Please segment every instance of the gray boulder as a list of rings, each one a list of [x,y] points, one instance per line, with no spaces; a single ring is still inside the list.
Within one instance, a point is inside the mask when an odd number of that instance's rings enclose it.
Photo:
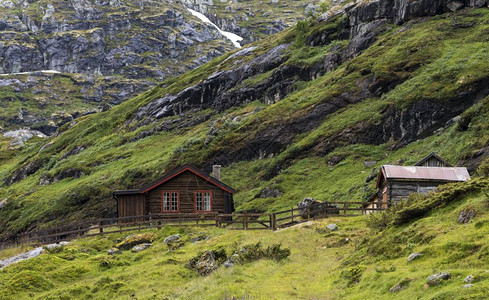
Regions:
[[[136,234],[133,234],[128,236],[121,242],[116,245],[117,248],[124,251],[127,250],[131,249],[135,246],[147,243],[149,243],[153,242],[156,238],[156,234],[152,233],[140,233]]]
[[[469,5],[474,8],[480,8],[486,5],[487,5],[487,0],[470,0],[470,4]]]
[[[468,284],[473,282],[474,280],[474,276],[472,275],[468,275],[464,280],[464,282]]]
[[[428,286],[434,286],[439,285],[442,280],[446,280],[450,279],[451,275],[449,272],[442,272],[440,273],[428,276],[426,281]]]
[[[224,263],[224,265],[226,268],[233,267],[235,266],[233,265],[235,265],[232,261],[228,260]]]
[[[337,231],[339,229],[337,225],[335,224],[329,224],[325,227],[331,231]]]
[[[462,210],[461,210],[458,217],[458,223],[461,224],[465,224],[469,222],[476,214],[476,210],[473,208],[466,208]]]
[[[408,258],[408,262],[410,262],[422,256],[424,254],[415,252],[413,253],[411,253]]]
[[[108,250],[107,253],[108,255],[112,255],[121,254],[121,251],[117,248],[112,248]]]
[[[465,288],[471,288],[474,286],[471,284],[466,284],[462,287]]]
[[[193,243],[197,243],[197,242],[209,239],[209,237],[208,236],[204,236],[202,235],[197,237],[191,238],[191,242]]]
[[[205,250],[198,262],[195,265],[198,272],[201,276],[205,276],[211,273],[215,270],[216,270],[218,266],[218,262],[215,257],[214,253],[210,250]]]
[[[332,205],[326,202],[322,202],[311,197],[307,197],[297,204],[297,205],[303,218],[307,218],[309,214],[312,217],[329,214],[339,214],[339,207],[335,205]]]
[[[164,239],[163,243],[166,244],[174,242],[180,239],[180,234],[176,234],[174,235],[168,236],[168,237]]]
[[[9,131],[3,134],[3,136],[7,138],[11,138],[11,141],[9,142],[9,146],[23,146],[26,141],[31,139],[35,137],[46,138],[47,136],[41,132],[40,132],[36,130],[32,130],[27,128],[28,129],[21,129],[17,130]]]
[[[134,246],[131,250],[132,252],[137,253],[142,251],[148,248],[153,246],[153,244],[149,243],[143,243],[145,244],[141,244]]]
[[[7,199],[3,199],[5,200],[0,201],[0,209],[2,209],[7,203]]]
[[[454,12],[463,8],[464,8],[464,3],[460,1],[451,1],[447,4],[447,8],[453,12]]]
[[[281,196],[284,193],[277,189],[273,189],[269,187],[266,187],[261,191],[260,198],[276,198]]]
[[[238,260],[239,255],[236,253],[234,254],[230,257],[229,258],[224,264],[226,268],[233,267]]]

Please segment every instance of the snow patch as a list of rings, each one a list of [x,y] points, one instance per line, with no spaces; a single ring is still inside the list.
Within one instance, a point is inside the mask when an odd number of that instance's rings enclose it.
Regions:
[[[24,72],[8,73],[4,73],[0,74],[0,76],[4,76],[19,75],[28,75],[37,73],[48,74],[60,74],[61,72],[54,70],[41,70],[39,71],[32,71]]]
[[[208,23],[215,27],[220,33],[232,42],[235,47],[240,48],[241,48],[239,41],[243,40],[243,38],[233,33],[221,30],[218,26],[210,21],[206,16],[201,13],[196,11],[189,8],[187,8],[188,11],[194,16],[195,16],[205,23]]]

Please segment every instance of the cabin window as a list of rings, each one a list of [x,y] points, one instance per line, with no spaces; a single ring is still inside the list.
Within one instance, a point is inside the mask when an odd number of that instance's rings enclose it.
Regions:
[[[198,211],[211,211],[212,209],[212,204],[211,206],[212,199],[212,195],[211,191],[200,191],[194,193],[195,206],[195,210]]]
[[[164,191],[166,192],[162,192],[162,212],[177,212],[179,211],[180,197],[179,192],[177,191]]]

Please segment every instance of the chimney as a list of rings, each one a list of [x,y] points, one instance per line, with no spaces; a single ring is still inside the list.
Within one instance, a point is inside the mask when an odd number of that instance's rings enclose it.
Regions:
[[[215,179],[220,180],[221,180],[221,165],[213,165],[213,168],[212,175]]]

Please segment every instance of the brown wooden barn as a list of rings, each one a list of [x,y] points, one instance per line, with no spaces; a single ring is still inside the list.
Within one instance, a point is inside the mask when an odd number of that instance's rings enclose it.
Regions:
[[[118,217],[139,216],[153,214],[199,213],[217,212],[220,213],[232,213],[234,210],[233,195],[235,190],[220,181],[220,166],[213,166],[213,177],[193,166],[189,164],[173,170],[157,180],[137,190],[125,190],[115,191],[113,194],[117,201]]]
[[[450,182],[470,181],[470,175],[465,167],[453,167],[436,154],[432,153],[426,157],[414,166],[407,166],[385,165],[381,166],[380,174],[379,174],[376,186],[378,190],[376,198],[389,206],[398,203],[406,198],[413,193],[427,193],[435,190],[437,186]]]

